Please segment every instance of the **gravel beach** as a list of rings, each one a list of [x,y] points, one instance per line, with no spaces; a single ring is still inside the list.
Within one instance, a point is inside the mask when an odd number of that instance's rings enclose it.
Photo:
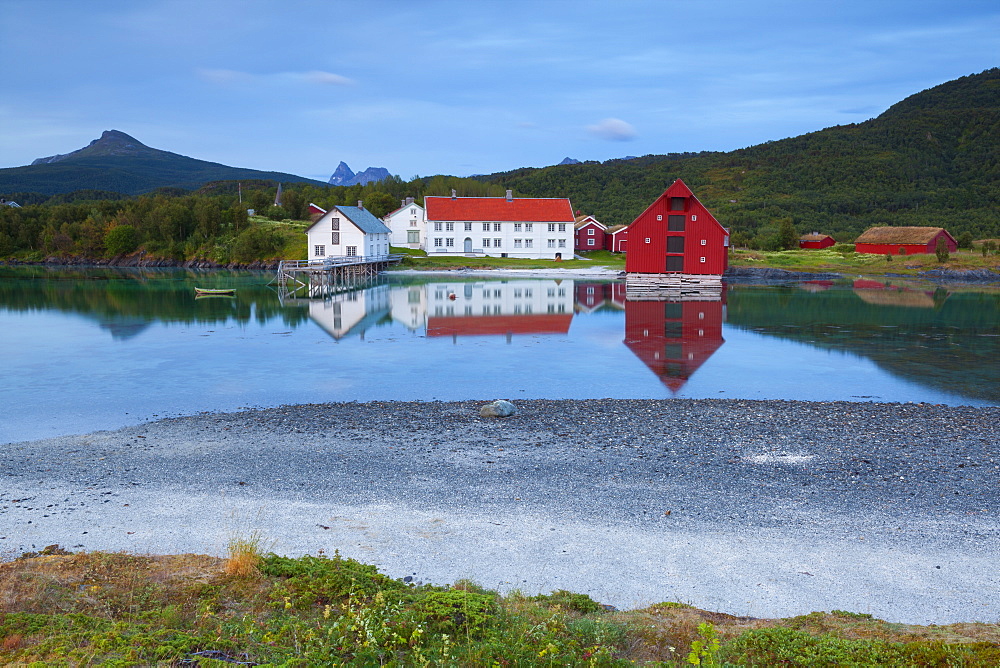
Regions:
[[[113,431],[11,444],[0,450],[0,557],[6,560],[56,542],[68,549],[223,554],[229,538],[260,532],[269,548],[285,555],[334,551],[378,566],[389,575],[442,584],[466,577],[488,587],[534,593],[568,588],[624,609],[671,599],[731,614],[771,617],[837,609],[868,613],[890,621],[926,624],[965,621],[1000,622],[1000,409],[916,404],[719,400],[520,401],[512,418],[481,418],[482,400],[460,402],[385,402],[303,405],[174,418]]]

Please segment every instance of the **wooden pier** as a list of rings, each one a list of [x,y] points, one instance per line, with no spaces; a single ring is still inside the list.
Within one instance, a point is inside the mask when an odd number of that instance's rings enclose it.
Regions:
[[[720,299],[722,292],[722,277],[717,275],[702,275],[671,273],[660,274],[630,273],[626,275],[626,297],[630,300],[660,300],[665,299],[682,301],[687,300]]]
[[[353,290],[371,283],[375,278],[389,266],[399,263],[403,258],[402,253],[377,256],[331,256],[321,260],[301,261],[280,261],[276,276],[270,284],[277,284],[280,298],[301,298],[324,299],[341,292]]]

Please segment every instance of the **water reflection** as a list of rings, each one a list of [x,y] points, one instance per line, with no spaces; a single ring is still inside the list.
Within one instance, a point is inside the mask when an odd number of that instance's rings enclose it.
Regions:
[[[725,286],[720,294],[692,294],[672,300],[630,300],[625,302],[625,344],[674,394],[678,393],[688,380],[724,343],[723,326],[726,317],[725,302]]]

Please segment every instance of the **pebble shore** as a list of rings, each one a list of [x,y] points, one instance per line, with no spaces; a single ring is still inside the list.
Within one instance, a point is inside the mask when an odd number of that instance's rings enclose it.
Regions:
[[[0,559],[57,543],[70,550],[126,550],[139,553],[224,553],[229,538],[259,534],[270,549],[285,554],[339,553],[377,565],[390,576],[442,583],[468,578],[488,587],[532,593],[569,589],[624,609],[672,599],[731,614],[772,617],[835,609],[869,613],[886,620],[924,624],[1000,620],[1000,409],[917,404],[727,400],[519,400],[512,418],[482,418],[484,400],[458,402],[381,402],[301,405],[167,419],[119,430],[11,444],[0,451]]]

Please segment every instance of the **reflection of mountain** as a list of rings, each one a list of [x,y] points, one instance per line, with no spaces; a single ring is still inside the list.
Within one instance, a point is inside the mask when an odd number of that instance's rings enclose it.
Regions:
[[[730,325],[772,336],[804,342],[814,346],[862,355],[894,374],[913,382],[955,394],[991,401],[1000,401],[997,360],[1000,356],[1000,294],[980,292],[948,293],[940,288],[932,293],[918,292],[917,296],[890,288],[831,289],[818,293],[808,293],[793,287],[753,288],[735,285],[728,289],[728,321]]]
[[[151,323],[164,322],[217,325],[229,322],[245,323],[252,320],[263,322],[276,318],[293,327],[307,317],[302,310],[282,308],[274,293],[263,284],[267,279],[261,275],[241,272],[106,268],[79,269],[35,267],[0,267],[0,308],[12,311],[54,311],[77,314],[94,321],[116,338],[126,340],[135,336]],[[238,288],[237,299],[195,300],[194,286],[210,287],[215,285]]]
[[[721,297],[707,298],[702,301],[689,300],[663,301],[625,301],[625,345],[648,367],[652,370],[675,395],[704,362],[723,344],[722,325],[725,319],[725,287]]]

